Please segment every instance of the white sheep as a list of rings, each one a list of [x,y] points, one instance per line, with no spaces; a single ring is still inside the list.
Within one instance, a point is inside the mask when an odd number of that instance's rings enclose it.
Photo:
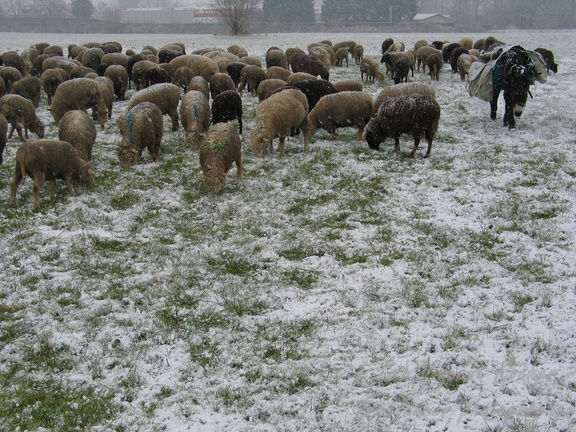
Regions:
[[[179,109],[182,125],[185,131],[187,145],[191,148],[198,148],[203,140],[210,124],[211,113],[208,99],[201,91],[191,90],[183,96]]]
[[[262,156],[266,150],[272,151],[273,147],[273,140],[279,137],[279,151],[280,155],[285,155],[285,139],[299,129],[301,129],[304,135],[304,147],[306,151],[308,150],[307,127],[308,103],[306,96],[300,90],[292,89],[287,89],[272,95],[260,103],[258,107],[254,126],[251,137],[251,149],[258,156]]]
[[[436,96],[434,88],[427,84],[415,82],[403,83],[384,87],[377,96],[374,103],[375,112],[377,112],[380,106],[387,100],[396,97],[402,96],[425,95],[435,98]]]

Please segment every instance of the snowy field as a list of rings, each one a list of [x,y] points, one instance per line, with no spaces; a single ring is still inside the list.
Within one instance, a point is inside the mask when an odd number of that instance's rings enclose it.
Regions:
[[[533,49],[542,46],[554,51],[560,71],[535,87],[515,131],[502,127],[503,100],[496,122],[489,120],[489,104],[468,95],[464,84],[445,64],[438,83],[418,72],[409,80],[433,84],[442,110],[440,126],[431,157],[410,159],[411,139],[402,139],[402,155],[394,155],[391,139],[376,153],[355,138],[355,129],[341,129],[339,142],[320,129],[305,153],[301,136],[288,139],[285,158],[276,153],[259,159],[250,152],[249,137],[258,101],[244,93],[244,179],[237,179],[233,168],[222,193],[212,196],[203,187],[197,152],[187,149],[182,129],[172,133],[167,116],[159,162],[152,163],[146,151],[137,167],[121,168],[114,151],[119,141],[115,120],[127,102],[115,102],[113,119],[99,132],[92,161],[98,175],[91,189],[78,185],[73,199],[59,182],[55,201],[49,201],[47,185],[41,195],[41,211],[33,211],[30,178],[19,189],[16,209],[8,203],[18,139],[9,140],[0,172],[0,253],[4,257],[0,272],[0,431],[88,431],[576,431],[576,101],[576,31],[494,32],[499,39]],[[310,42],[352,40],[365,46],[365,55],[379,60],[379,45],[388,36],[412,46],[417,39],[458,41],[463,35],[476,39],[489,34],[270,34],[242,37],[195,35],[0,34],[0,51],[20,50],[42,40],[55,44],[116,41],[137,51],[148,44],[185,43],[188,51],[239,44],[261,59],[269,46],[306,48]],[[360,78],[359,67],[352,62],[349,67],[331,69],[331,81]],[[38,113],[47,126],[47,138],[59,135],[43,97]],[[375,96],[385,84],[365,84],[365,91]]]

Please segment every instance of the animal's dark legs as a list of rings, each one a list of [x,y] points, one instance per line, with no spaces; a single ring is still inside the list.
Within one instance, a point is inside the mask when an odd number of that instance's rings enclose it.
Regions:
[[[508,127],[510,129],[515,129],[514,106],[514,102],[511,97],[506,92],[504,93],[505,105],[504,120],[503,125]]]
[[[500,89],[494,88],[492,101],[490,103],[491,112],[490,113],[490,117],[492,120],[496,120],[498,99],[500,93]]]

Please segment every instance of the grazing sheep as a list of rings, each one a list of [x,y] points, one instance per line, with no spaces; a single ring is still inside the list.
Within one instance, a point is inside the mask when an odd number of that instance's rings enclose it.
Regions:
[[[188,89],[188,86],[193,77],[192,72],[190,68],[186,66],[182,66],[175,70],[171,80],[172,83],[180,87],[184,90],[184,93],[186,93]]]
[[[69,73],[73,67],[83,66],[82,63],[74,59],[69,59],[65,57],[59,56],[51,56],[43,60],[41,67],[42,71],[49,69],[57,68],[61,68],[65,70]]]
[[[426,65],[429,70],[429,74],[432,80],[438,81],[440,72],[442,68],[443,64],[442,60],[440,56],[436,54],[432,54],[427,57],[426,61]]]
[[[7,94],[11,92],[12,84],[19,80],[23,78],[22,74],[15,68],[7,66],[3,67],[0,67],[0,78],[2,78],[5,84]]]
[[[84,111],[91,107],[93,115],[98,121],[103,130],[107,115],[107,110],[106,105],[100,91],[100,87],[98,83],[91,79],[85,78],[78,78],[72,80],[66,81],[59,85],[51,103],[49,109],[55,122],[59,123],[62,117],[67,111],[79,109]]]
[[[172,120],[172,130],[174,131],[178,130],[179,124],[178,106],[180,99],[180,90],[178,86],[170,83],[159,83],[138,91],[132,95],[122,116],[124,116],[128,114],[130,110],[142,102],[151,102],[157,105],[160,109],[162,115],[168,114]]]
[[[448,44],[442,48],[442,58],[445,63],[449,63],[451,52],[458,47],[460,47],[460,44],[456,43],[451,43],[449,44]]]
[[[471,37],[464,37],[457,43],[466,50],[469,50],[473,48],[474,43]]]
[[[213,99],[219,94],[225,91],[230,90],[235,90],[236,87],[233,80],[228,74],[219,72],[213,75],[209,80],[210,94]]]
[[[273,67],[268,68],[265,73],[265,78],[268,79],[280,79],[286,82],[288,82],[288,78],[293,73],[289,70],[281,67],[275,66],[271,66]]]
[[[334,51],[335,52],[342,47],[344,47],[348,49],[349,53],[352,53],[356,45],[356,41],[341,41],[332,45],[332,47],[331,47]]]
[[[421,66],[424,73],[426,72],[426,61],[428,57],[433,54],[438,55],[442,60],[442,51],[437,49],[432,46],[426,46],[416,49],[416,64],[418,72]]]
[[[101,64],[116,65],[120,65],[127,69],[128,65],[129,56],[120,52],[115,52],[113,53],[108,53],[104,55],[101,59]]]
[[[164,83],[170,83],[171,79],[168,72],[163,68],[158,65],[151,68],[146,71],[145,77],[146,83],[145,88],[155,84]]]
[[[175,69],[180,66],[188,66],[191,70],[194,76],[203,76],[208,82],[215,73],[221,72],[220,71],[218,64],[211,59],[203,55],[191,54],[193,55],[186,55],[178,57],[170,62],[170,64],[174,64]],[[187,62],[184,64],[178,64],[177,61],[181,58],[188,58]]]
[[[17,202],[16,195],[19,185],[23,183],[27,174],[34,180],[33,189],[34,206],[38,209],[40,205],[39,192],[44,181],[48,181],[50,185],[50,198],[54,200],[55,192],[55,180],[60,179],[65,180],[71,197],[76,195],[72,185],[73,180],[89,186],[94,183],[95,172],[89,164],[78,156],[70,143],[62,141],[47,139],[29,141],[21,145],[16,153],[16,163],[14,177],[10,189],[10,203],[15,206]]]
[[[162,139],[163,127],[163,114],[156,104],[149,102],[140,102],[131,108],[127,114],[118,118],[117,123],[121,133],[122,139],[117,151],[120,163],[124,166],[132,166],[140,161],[144,148],[148,148],[153,162],[157,162]]]
[[[309,55],[316,57],[321,61],[328,70],[334,65],[336,64],[337,60],[335,51],[330,46],[322,45],[317,45],[309,48]],[[347,59],[348,51],[345,56],[341,51],[341,57],[346,57]]]
[[[366,82],[370,82],[374,83],[375,79],[380,82],[384,82],[384,76],[380,69],[378,63],[374,60],[370,58],[363,58],[360,64],[361,80],[364,81],[364,75],[366,75]]]
[[[3,162],[3,154],[6,144],[7,140],[8,128],[8,123],[4,115],[0,114],[0,166]]]
[[[457,61],[457,68],[460,75],[461,81],[464,81],[470,70],[470,68],[473,62],[478,61],[478,57],[467,54],[461,54]]]
[[[366,129],[366,140],[370,148],[379,150],[380,143],[389,138],[395,138],[395,152],[400,154],[400,146],[399,139],[401,134],[410,134],[414,139],[414,144],[410,156],[414,157],[423,134],[428,142],[428,147],[425,157],[429,157],[432,147],[433,140],[437,131],[441,112],[440,107],[433,97],[419,95],[417,96],[405,96],[389,99],[381,105],[376,114],[370,121]]]
[[[237,130],[230,123],[218,123],[210,127],[206,138],[202,143],[200,149],[200,163],[203,173],[202,179],[207,189],[213,193],[217,193],[221,191],[224,186],[225,178],[233,163],[236,164],[238,178],[243,178],[243,171],[241,151],[241,141]]]
[[[340,47],[336,53],[336,57],[335,66],[343,66],[343,61],[345,60],[346,61],[346,65],[349,66],[349,63],[348,59],[349,51],[348,47]]]
[[[236,119],[239,125],[239,134],[242,134],[242,119],[243,111],[242,100],[239,94],[233,90],[228,90],[216,96],[212,103],[212,117],[211,124],[224,123]]]
[[[307,138],[311,139],[318,128],[323,128],[335,139],[341,139],[336,133],[336,128],[341,127],[358,127],[356,139],[361,139],[365,127],[374,113],[374,103],[371,95],[363,92],[346,91],[324,96],[318,102],[308,115],[308,131]]]
[[[42,73],[40,78],[42,86],[47,97],[48,104],[51,104],[52,100],[57,88],[63,81],[61,74],[55,69],[48,69]]]
[[[266,79],[262,81],[259,85],[257,89],[257,95],[260,103],[266,98],[269,93],[280,88],[284,87],[287,83],[281,79],[277,79],[271,78],[273,79]]]
[[[13,83],[11,93],[20,95],[30,100],[33,104],[35,108],[39,106],[40,102],[41,92],[42,86],[41,81],[39,78],[31,76],[26,76],[21,79]]]
[[[121,65],[110,65],[104,73],[104,77],[109,78],[113,84],[114,90],[114,94],[121,100],[125,100],[125,97],[128,86],[129,79],[127,71],[125,67]]]
[[[313,109],[319,101],[326,95],[333,94],[338,92],[335,86],[331,83],[327,81],[314,78],[314,79],[295,82],[290,84],[290,87],[298,89],[303,92],[307,99],[309,111]]]
[[[396,97],[403,96],[426,95],[435,98],[436,96],[434,88],[432,86],[422,83],[415,82],[413,83],[405,83],[384,87],[377,96],[374,103],[374,112],[377,112],[379,107],[387,100]]]
[[[414,65],[416,61],[415,54],[411,51],[404,51],[400,52],[392,52],[386,53],[381,57],[380,63],[384,63],[386,66],[386,72],[391,74],[393,76],[395,75],[395,71],[396,65],[401,59],[403,64],[401,67],[403,73],[407,64],[408,70],[412,70],[412,77]]]
[[[97,133],[93,120],[84,111],[78,110],[73,110],[67,112],[62,118],[59,124],[59,140],[69,142],[74,148],[80,157],[87,162],[91,159],[93,146],[96,139]]]
[[[188,83],[187,92],[188,92],[192,90],[196,90],[200,91],[205,94],[205,95],[208,99],[210,97],[209,88],[209,84],[207,80],[201,76],[196,76],[191,79],[189,85]]]
[[[44,60],[51,57],[45,54],[41,54],[38,56],[33,60],[32,61],[32,65],[30,71],[30,75],[39,77],[43,71],[42,65]]]
[[[285,138],[293,134],[298,130],[302,130],[304,137],[304,147],[306,151],[308,150],[307,127],[308,103],[306,97],[300,90],[292,89],[288,89],[272,95],[262,102],[258,107],[254,126],[251,137],[251,148],[255,155],[259,156],[263,156],[264,152],[273,150],[273,140],[279,137],[279,151],[280,155],[285,155]]]
[[[281,67],[288,70],[288,59],[286,55],[282,50],[278,49],[269,49],[265,55],[265,60],[266,68],[268,69],[274,66]]]
[[[290,57],[289,62],[291,69],[293,73],[299,72],[303,72],[308,73],[314,76],[319,76],[325,80],[329,80],[329,71],[319,58],[310,55],[304,54],[300,54],[296,53]]]
[[[545,63],[547,68],[548,73],[551,69],[553,73],[557,73],[558,69],[558,65],[555,62],[554,56],[553,52],[545,48],[537,48],[533,51],[541,55]]]
[[[4,81],[2,77],[0,75],[0,97],[1,97],[5,94],[6,90],[6,86]]]
[[[111,118],[113,109],[114,91],[114,85],[111,79],[107,77],[97,77],[93,79],[99,86],[100,92],[103,100],[107,108],[108,116],[109,120]]]
[[[248,65],[242,69],[241,74],[241,78],[238,87],[238,91],[241,95],[246,85],[248,90],[252,96],[256,96],[257,89],[259,84],[265,79],[265,73],[262,69],[257,66],[253,65]]]
[[[401,57],[403,58],[398,58],[394,65],[394,69],[393,78],[395,85],[403,82],[408,82],[408,75],[410,71],[410,63],[407,58]]]
[[[19,53],[15,51],[6,51],[1,54],[1,58],[5,67],[12,67],[18,70],[23,77],[27,74],[25,61],[23,57]]]
[[[334,86],[338,92],[347,91],[363,91],[363,86],[362,82],[355,80],[342,80],[337,82],[336,83],[335,81]]]
[[[151,61],[147,60],[140,60],[133,65],[131,71],[131,78],[136,86],[136,90],[138,91],[148,86],[148,77],[147,75],[148,71],[157,67],[157,64]]]
[[[210,124],[211,112],[208,97],[201,92],[196,90],[192,90],[183,95],[179,110],[182,124],[186,135],[186,140],[188,147],[195,149],[199,147],[205,136]]]
[[[82,53],[82,60],[81,62],[83,66],[90,68],[95,70],[101,62],[101,60],[106,53],[102,49],[98,47],[92,47]]]
[[[297,72],[295,73],[291,73],[289,77],[288,78],[288,83],[291,84],[307,80],[317,80],[317,77],[308,73],[302,72]]]
[[[159,63],[168,63],[175,58],[185,54],[183,52],[178,50],[167,48],[162,48],[158,51],[157,56],[158,54]]]
[[[400,43],[395,43],[390,46],[386,52],[388,53],[393,52],[403,52],[405,49],[405,44],[402,42],[398,42]]]
[[[42,139],[44,135],[45,126],[36,114],[35,109],[31,101],[19,95],[9,94],[0,98],[0,112],[11,126],[8,138],[11,138],[15,128],[21,141],[29,138],[28,129]],[[24,134],[21,132],[24,126]]]
[[[232,45],[227,48],[227,51],[241,58],[242,57],[246,57],[248,56],[248,52],[244,47],[237,45]]]
[[[421,40],[416,41],[413,49],[415,53],[420,47],[427,46],[429,45],[428,41],[426,40],[421,39]]]
[[[64,52],[62,47],[58,45],[49,45],[41,52],[49,55],[63,56]]]
[[[83,66],[77,66],[70,69],[69,74],[69,78],[72,79],[78,78],[87,77],[88,74],[97,74],[96,70]]]
[[[354,59],[356,64],[358,64],[360,63],[364,56],[364,48],[362,45],[358,44],[354,47],[353,56]]]
[[[248,65],[242,61],[235,61],[237,62],[232,62],[226,65],[226,72],[232,79],[234,83],[234,84],[236,88],[239,84],[241,77],[241,72],[244,67]]]

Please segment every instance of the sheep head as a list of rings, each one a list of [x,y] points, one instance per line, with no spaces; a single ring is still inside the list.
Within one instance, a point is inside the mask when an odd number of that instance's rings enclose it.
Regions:
[[[137,164],[141,158],[141,152],[134,146],[130,144],[122,144],[118,147],[117,151],[120,163],[124,166],[128,167]]]
[[[41,120],[37,118],[29,125],[29,129],[40,138],[44,138],[45,134],[45,126]]]
[[[218,193],[223,189],[226,175],[225,173],[214,171],[209,171],[203,175],[202,179],[204,183],[206,188],[212,193]]]
[[[96,173],[94,169],[85,161],[81,161],[80,167],[77,172],[75,180],[87,186],[91,186],[93,185]]]

